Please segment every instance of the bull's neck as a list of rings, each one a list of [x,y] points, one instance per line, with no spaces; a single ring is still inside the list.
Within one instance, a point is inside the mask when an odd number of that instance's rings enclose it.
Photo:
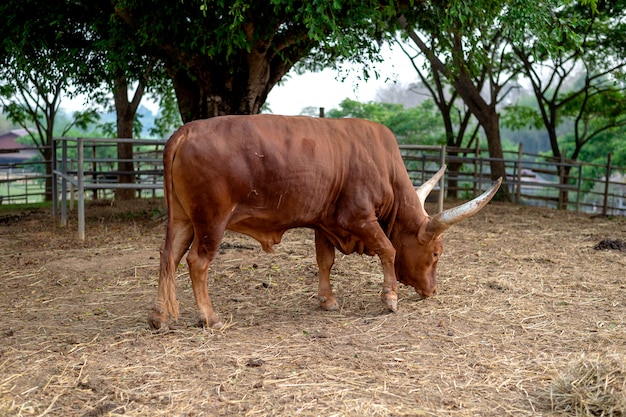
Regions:
[[[389,235],[392,239],[400,234],[407,233],[417,233],[423,222],[428,220],[426,213],[422,206],[411,183],[410,186],[401,188],[403,189],[396,193],[396,211],[395,218],[391,227]]]

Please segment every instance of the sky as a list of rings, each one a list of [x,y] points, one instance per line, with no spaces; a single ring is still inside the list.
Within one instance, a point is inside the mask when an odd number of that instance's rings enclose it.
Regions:
[[[340,102],[346,98],[364,102],[375,100],[377,91],[390,83],[408,84],[417,80],[417,75],[410,60],[398,46],[391,46],[384,44],[381,51],[383,62],[376,64],[372,69],[376,69],[380,76],[376,79],[372,77],[366,81],[360,80],[361,71],[356,66],[348,72],[348,76],[342,81],[338,71],[329,69],[314,73],[297,74],[293,70],[285,76],[281,84],[274,87],[268,96],[266,102],[274,114],[295,115],[301,114],[302,110],[307,107],[324,107],[326,111],[338,107]],[[65,101],[61,106],[67,111],[75,111],[84,107],[84,97],[80,96],[74,99]],[[145,99],[140,103],[156,114],[158,110],[158,103]]]
[[[403,84],[408,84],[417,80],[417,74],[410,60],[398,46],[391,47],[385,43],[382,50],[384,61],[375,66],[380,75],[379,79],[370,79],[366,82],[359,79],[360,71],[354,68],[343,82],[338,77],[337,71],[328,69],[317,73],[307,73],[300,75],[290,72],[281,85],[275,86],[268,96],[267,102],[273,114],[297,115],[306,107],[323,107],[327,110],[338,107],[339,103],[346,98],[364,102],[374,100],[379,89],[384,88],[386,84],[395,82]]]

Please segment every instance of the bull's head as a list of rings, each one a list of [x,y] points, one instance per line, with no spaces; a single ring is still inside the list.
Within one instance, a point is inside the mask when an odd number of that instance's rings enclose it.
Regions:
[[[416,190],[419,203],[418,223],[417,228],[410,233],[403,233],[401,238],[396,247],[397,251],[395,265],[397,280],[404,284],[413,286],[417,293],[427,298],[435,293],[437,284],[436,279],[436,268],[443,250],[442,233],[454,224],[475,214],[485,206],[495,195],[501,184],[502,178],[498,179],[489,189],[480,196],[459,206],[444,211],[431,217],[425,210],[424,205],[426,198],[443,175],[446,168],[445,164],[432,178]]]

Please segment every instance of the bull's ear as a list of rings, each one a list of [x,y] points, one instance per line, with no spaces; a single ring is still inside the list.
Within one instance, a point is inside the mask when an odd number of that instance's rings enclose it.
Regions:
[[[502,181],[501,176],[488,190],[478,197],[461,205],[444,211],[431,218],[428,224],[428,231],[434,233],[435,237],[439,235],[456,223],[474,215],[479,211],[491,200],[498,190]]]
[[[447,166],[444,164],[441,168],[433,177],[416,189],[417,196],[423,208],[426,199],[437,183],[444,174]]]

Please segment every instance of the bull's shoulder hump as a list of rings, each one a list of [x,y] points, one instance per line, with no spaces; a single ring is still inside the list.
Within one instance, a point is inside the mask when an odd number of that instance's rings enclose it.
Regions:
[[[226,142],[232,150],[242,146],[247,147],[257,144],[271,144],[275,146],[289,141],[293,145],[303,141],[307,147],[312,140],[323,146],[339,147],[343,144],[355,146],[376,147],[382,147],[389,150],[397,147],[397,142],[391,130],[379,123],[362,119],[350,118],[334,119],[299,116],[263,115],[239,115],[223,116],[190,122],[180,128],[178,132],[184,132],[188,138],[195,142],[202,142],[209,146],[215,146],[215,142]]]

